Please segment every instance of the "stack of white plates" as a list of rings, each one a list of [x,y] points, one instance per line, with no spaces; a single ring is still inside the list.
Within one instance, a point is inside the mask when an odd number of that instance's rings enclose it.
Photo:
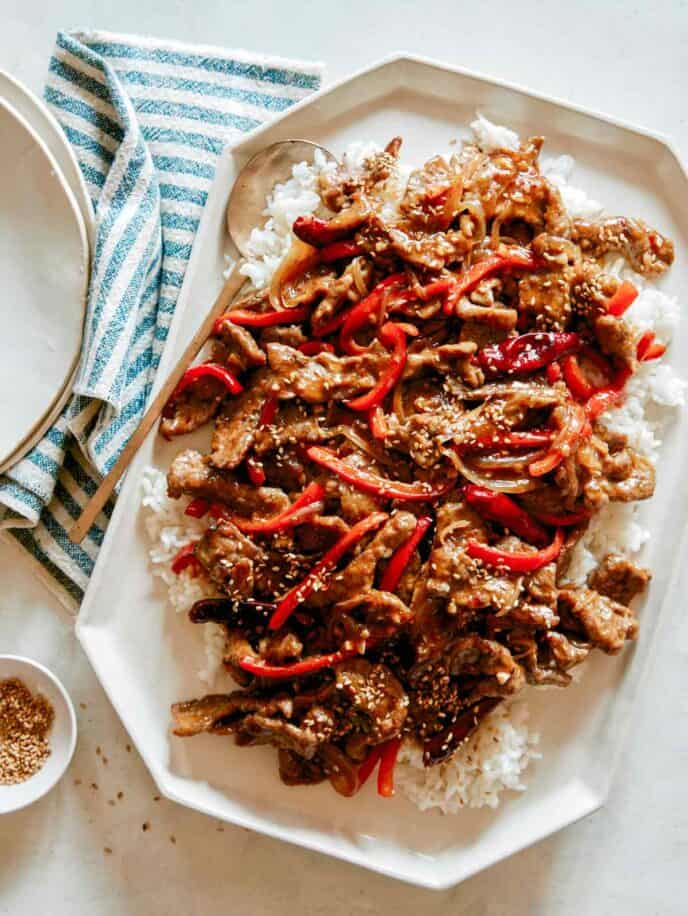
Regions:
[[[70,395],[82,342],[95,216],[79,167],[66,137],[45,105],[7,74],[0,70],[0,309],[0,471],[5,470],[35,445],[59,414]]]

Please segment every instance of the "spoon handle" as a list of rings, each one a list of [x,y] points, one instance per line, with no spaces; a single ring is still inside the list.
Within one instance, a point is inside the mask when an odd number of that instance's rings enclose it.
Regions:
[[[181,356],[176,365],[154,398],[116,463],[105,477],[69,532],[69,539],[76,544],[82,541],[152,427],[159,417],[163,409],[184,373],[210,335],[215,321],[221,314],[225,312],[245,282],[245,277],[239,274],[238,265],[234,265],[218,297]]]

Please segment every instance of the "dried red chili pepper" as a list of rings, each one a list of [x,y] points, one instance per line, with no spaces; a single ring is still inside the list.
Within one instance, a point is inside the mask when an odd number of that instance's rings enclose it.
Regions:
[[[500,374],[525,374],[534,372],[570,353],[577,351],[583,345],[580,336],[573,332],[529,332],[483,348],[476,357],[479,364],[485,371],[495,375]]]

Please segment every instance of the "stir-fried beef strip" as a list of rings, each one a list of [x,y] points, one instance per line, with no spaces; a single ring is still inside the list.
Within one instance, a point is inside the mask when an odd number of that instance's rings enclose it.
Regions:
[[[603,267],[607,253],[621,254],[635,270],[652,278],[673,262],[673,244],[640,220],[621,217],[594,222],[569,219],[558,191],[539,170],[540,137],[515,150],[483,151],[469,144],[448,160],[437,156],[413,173],[401,193],[396,165],[401,140],[396,138],[353,177],[342,167],[320,178],[320,194],[329,217],[301,217],[294,223],[295,243],[269,287],[240,301],[217,325],[210,358],[216,368],[173,395],[160,428],[163,436],[178,436],[216,418],[210,452],[181,451],[168,469],[168,495],[191,499],[205,531],[187,551],[192,573],[205,577],[218,596],[198,603],[189,611],[192,622],[219,622],[226,634],[224,665],[242,689],[174,705],[174,734],[233,734],[240,745],[269,744],[277,747],[280,777],[289,786],[329,781],[342,795],[356,792],[360,762],[403,738],[420,743],[428,767],[447,760],[495,707],[528,684],[565,686],[593,648],[612,655],[637,636],[638,623],[629,605],[646,586],[651,575],[615,553],[604,558],[582,587],[567,580],[572,553],[594,514],[607,503],[647,499],[655,488],[654,467],[621,436],[606,429],[602,414],[622,401],[624,385],[646,355],[639,331],[622,316],[635,293]]]

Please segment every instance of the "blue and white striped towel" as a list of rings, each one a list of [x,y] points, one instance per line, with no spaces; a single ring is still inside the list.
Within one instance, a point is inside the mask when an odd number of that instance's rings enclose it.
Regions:
[[[31,555],[39,572],[69,610],[77,610],[96,560],[112,508],[108,503],[81,545],[73,545],[65,534],[98,484],[97,476],[110,470],[142,415],[164,345],[218,157],[227,143],[261,124],[320,86],[322,66],[236,51],[94,32],[58,35],[44,95],[76,152],[96,213],[96,237],[82,357],[71,402],[40,444],[0,479],[0,526]]]

